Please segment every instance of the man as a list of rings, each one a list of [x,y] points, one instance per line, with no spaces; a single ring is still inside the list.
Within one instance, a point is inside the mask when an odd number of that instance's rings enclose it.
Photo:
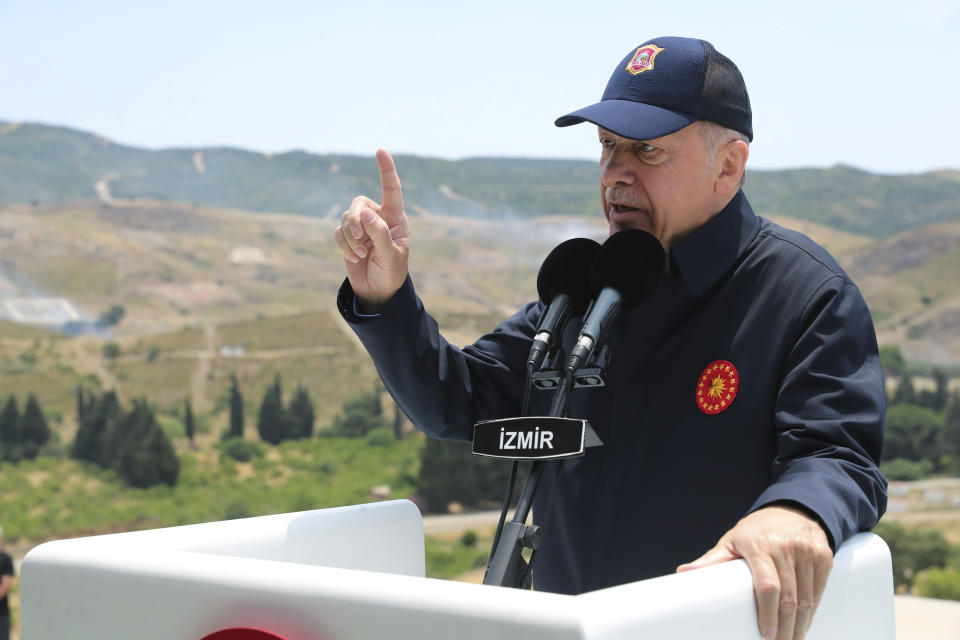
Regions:
[[[14,576],[14,569],[12,559],[10,555],[3,551],[3,530],[0,526],[0,640],[9,640],[10,629],[11,625],[11,618],[8,600],[8,595],[11,589]]]
[[[601,147],[601,201],[610,231],[644,229],[657,237],[668,253],[669,271],[651,297],[618,320],[607,339],[612,355],[606,387],[573,392],[569,415],[589,419],[605,444],[565,463],[533,580],[537,589],[577,593],[671,572],[691,570],[742,556],[753,573],[760,631],[765,638],[802,638],[809,627],[832,565],[832,552],[853,533],[873,527],[886,505],[886,483],[878,469],[884,411],[883,381],[872,322],[859,291],[830,256],[808,238],[755,216],[741,188],[753,131],[749,100],[739,69],[704,40],[658,38],[630,51],[616,68],[600,102],[558,119],[558,127],[587,121],[597,125]],[[397,171],[387,151],[376,153],[383,186],[381,203],[358,196],[334,233],[348,272],[337,305],[365,344],[389,390],[418,427],[436,437],[470,439],[475,420],[518,415],[525,359],[543,306],[533,302],[471,346],[459,350],[446,343],[416,297],[406,269],[410,238]],[[542,514],[549,486],[539,492],[533,515]],[[568,351],[578,328],[573,321],[562,339]],[[543,399],[532,414],[545,411]]]

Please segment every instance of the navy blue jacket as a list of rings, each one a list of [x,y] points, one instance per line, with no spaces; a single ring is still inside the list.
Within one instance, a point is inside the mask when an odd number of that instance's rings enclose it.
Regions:
[[[670,249],[670,273],[650,298],[615,321],[607,338],[612,356],[607,372],[607,387],[573,391],[568,416],[588,419],[605,444],[564,464],[550,521],[540,522],[551,483],[538,492],[533,519],[546,527],[533,582],[538,590],[578,593],[673,572],[677,565],[698,558],[743,516],[765,505],[787,502],[819,518],[834,549],[854,533],[872,528],[886,508],[886,482],[879,470],[885,408],[884,384],[872,320],[859,290],[825,250],[806,237],[755,215],[741,191],[725,209]],[[359,316],[348,282],[341,289],[337,304],[370,353],[387,388],[418,428],[435,437],[469,440],[476,420],[519,415],[524,365],[543,305],[531,302],[492,332],[462,350],[447,344],[418,299],[409,279],[377,316]],[[701,377],[708,365],[719,362],[732,365],[723,382],[723,394],[697,401],[716,376]],[[547,414],[549,394],[535,394],[531,414]],[[570,322],[563,341],[569,351],[581,323]]]

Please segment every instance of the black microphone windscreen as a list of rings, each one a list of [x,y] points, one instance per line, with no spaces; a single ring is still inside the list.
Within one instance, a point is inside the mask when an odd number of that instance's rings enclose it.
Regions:
[[[666,268],[666,258],[664,250],[658,239],[646,231],[635,229],[617,231],[604,242],[594,261],[591,273],[591,283],[594,293],[599,293],[604,287],[614,287],[621,295],[624,308],[629,308],[637,304],[652,293]]]
[[[553,249],[543,262],[537,278],[537,288],[540,300],[548,306],[555,296],[562,293],[570,296],[573,315],[582,315],[593,296],[590,278],[591,271],[594,260],[600,249],[600,244],[592,239],[582,238],[574,238],[565,241]]]

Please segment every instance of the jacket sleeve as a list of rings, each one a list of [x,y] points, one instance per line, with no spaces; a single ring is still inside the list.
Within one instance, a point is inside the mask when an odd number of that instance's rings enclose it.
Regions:
[[[885,416],[885,389],[872,318],[860,293],[850,280],[837,276],[823,283],[812,296],[802,314],[799,337],[787,355],[775,408],[774,424],[777,431],[776,456],[773,465],[773,481],[752,506],[751,511],[776,502],[794,503],[817,517],[823,526],[834,550],[856,532],[872,529],[887,507],[886,481],[879,469]]]
[[[534,333],[542,305],[530,303],[474,344],[461,349],[450,344],[440,335],[436,321],[426,312],[408,277],[401,288],[376,316],[364,316],[355,312],[355,293],[345,279],[338,295],[338,310],[355,332],[370,355],[387,389],[403,411],[419,429],[432,436],[445,439],[472,440],[473,424],[479,420],[518,415],[523,391],[525,361]]]

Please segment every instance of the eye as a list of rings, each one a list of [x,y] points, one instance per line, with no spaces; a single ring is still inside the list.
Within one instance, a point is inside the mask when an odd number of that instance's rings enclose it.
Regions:
[[[611,138],[607,137],[602,137],[599,139],[601,146],[606,147],[612,147],[615,145],[615,141]]]
[[[657,147],[645,142],[637,142],[637,148],[640,152],[645,153],[650,153],[658,149]]]

